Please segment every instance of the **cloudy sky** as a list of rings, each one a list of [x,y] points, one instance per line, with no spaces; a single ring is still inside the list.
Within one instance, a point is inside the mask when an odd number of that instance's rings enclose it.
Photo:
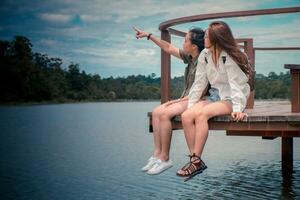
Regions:
[[[0,40],[10,40],[16,35],[22,35],[28,37],[32,42],[34,52],[40,52],[49,56],[62,58],[65,67],[71,62],[80,64],[80,68],[91,74],[97,73],[102,77],[115,77],[141,74],[146,75],[155,73],[160,77],[160,49],[148,40],[136,40],[132,29],[132,25],[151,32],[155,35],[159,36],[158,26],[161,22],[171,19],[186,16],[208,13],[258,9],[300,6],[300,0],[225,0],[220,1],[200,0],[196,1],[184,0],[161,1],[157,0],[133,0],[127,1],[121,0],[117,1],[113,0],[46,0],[42,1],[34,0],[2,0],[0,7]],[[289,46],[300,47],[300,13],[292,14],[275,15],[224,19],[231,27],[235,37],[249,37],[254,38],[254,46],[259,47],[285,47]],[[256,69],[258,73],[268,74],[271,70],[278,73],[284,71],[283,63],[300,63],[299,51],[271,51],[269,52],[256,52]],[[172,58],[172,77],[182,75],[184,70],[184,64],[176,58]],[[173,27],[185,31],[194,25],[205,29],[210,21],[205,21],[180,25]],[[182,46],[182,37],[173,36],[172,41],[178,48]]]

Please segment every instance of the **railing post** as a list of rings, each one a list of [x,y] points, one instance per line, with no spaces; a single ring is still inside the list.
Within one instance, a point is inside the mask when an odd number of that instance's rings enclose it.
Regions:
[[[284,68],[289,69],[290,69],[291,81],[291,112],[300,112],[300,65],[295,65],[288,64],[284,65]],[[288,174],[292,173],[293,169],[293,137],[282,137],[282,172],[286,174],[287,173]]]
[[[294,112],[300,112],[300,65],[290,64],[285,64],[283,68],[290,69],[291,81],[291,111]]]
[[[170,54],[168,54],[162,50],[161,51],[161,103],[167,102],[170,98],[170,89],[171,73],[170,69],[171,59]],[[170,33],[166,30],[162,30],[161,33],[161,39],[167,41],[167,42],[171,42],[171,38]]]
[[[247,39],[247,41],[245,41],[245,51],[247,54],[251,64],[252,64],[252,65],[255,70],[255,64],[254,55],[253,40],[254,39]]]
[[[255,65],[254,52],[253,43],[253,39],[247,39],[244,43],[244,50],[248,57],[253,68],[254,71],[255,69]],[[249,95],[247,103],[246,108],[248,108],[252,109],[254,106],[255,92],[255,88],[252,92],[251,90],[250,97]]]

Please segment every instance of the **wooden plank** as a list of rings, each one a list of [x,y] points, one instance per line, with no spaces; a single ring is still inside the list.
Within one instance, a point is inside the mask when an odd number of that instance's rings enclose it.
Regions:
[[[282,101],[268,102],[263,101],[259,102],[255,102],[255,105],[253,109],[246,109],[245,111],[248,115],[249,116],[242,121],[243,122],[292,122],[297,124],[300,123],[300,111],[299,113],[295,113],[291,112],[291,107],[290,103],[286,101]],[[221,122],[232,122],[231,116],[230,115],[226,115],[224,116],[220,116],[210,119],[210,121]],[[181,120],[180,116],[176,116],[173,120],[176,121],[181,122]],[[148,116],[151,116],[151,113],[148,113]]]
[[[239,131],[285,131],[287,132],[285,133],[298,131],[297,134],[293,133],[293,136],[298,137],[300,137],[300,126],[297,124],[290,124],[287,122],[245,122],[237,122],[217,121],[209,121],[209,129],[212,130],[218,130]],[[172,126],[173,130],[182,129],[182,125],[180,121],[172,121]],[[280,135],[274,134],[276,135],[269,135],[272,136],[282,136]],[[153,128],[149,128],[151,133]],[[259,134],[259,136],[263,136],[261,135]]]
[[[248,114],[247,118],[240,122],[234,122],[230,115],[222,116],[215,117],[209,120],[209,130],[222,130],[243,132],[244,130],[243,136],[248,130],[248,135],[263,136],[277,137],[288,136],[300,137],[300,113],[295,113],[291,112],[290,102],[286,101],[256,101],[253,109],[247,109],[244,111]],[[182,129],[181,119],[180,115],[173,118],[172,123],[173,130]],[[149,124],[151,125],[151,113],[147,113],[150,118]],[[285,130],[285,134],[280,133]],[[249,133],[255,131],[258,133]],[[263,134],[263,132],[267,132]]]
[[[272,136],[262,136],[262,139],[265,140],[273,140],[277,138],[278,137]]]
[[[261,136],[264,138],[273,139],[277,137],[299,137],[300,135],[300,131],[287,131],[289,132],[281,131],[258,131],[252,130],[244,131],[246,130],[234,131],[228,131],[227,129],[226,134],[226,135],[231,136]]]
[[[297,126],[291,125],[286,122],[280,122],[266,123],[256,122],[252,123],[232,122],[209,122],[209,129],[212,130],[219,130],[238,131],[280,131],[293,132],[297,130],[298,134],[294,136],[300,137],[299,129],[300,131],[300,126]],[[278,135],[273,135],[276,136]]]
[[[294,64],[285,64],[284,67],[285,69],[296,70],[300,70],[300,65]]]

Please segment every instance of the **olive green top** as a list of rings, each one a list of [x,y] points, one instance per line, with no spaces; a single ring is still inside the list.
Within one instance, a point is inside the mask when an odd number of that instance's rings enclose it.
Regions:
[[[193,56],[186,54],[181,48],[179,51],[180,56],[185,64],[188,64],[185,69],[184,78],[184,89],[182,94],[180,98],[182,98],[188,95],[191,87],[194,81],[195,77],[197,64],[199,55],[194,58],[191,57]]]

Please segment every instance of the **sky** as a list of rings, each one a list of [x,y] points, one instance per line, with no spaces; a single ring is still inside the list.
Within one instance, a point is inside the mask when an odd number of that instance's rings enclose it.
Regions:
[[[160,36],[159,24],[167,20],[187,16],[202,14],[234,11],[260,9],[291,7],[300,6],[300,0],[232,0],[220,1],[200,0],[196,1],[184,0],[163,1],[155,0],[133,0],[127,1],[121,0],[117,1],[111,0],[29,0],[2,0],[0,7],[0,40],[11,40],[17,35],[28,37],[33,45],[33,51],[46,54],[50,57],[63,58],[64,67],[68,66],[71,62],[79,64],[81,70],[93,74],[98,74],[102,77],[125,77],[129,75],[147,75],[154,73],[160,77],[160,49],[153,43],[144,39],[136,40],[132,25],[152,33],[156,36]],[[235,38],[253,38],[255,47],[300,47],[300,13],[220,19],[228,23],[233,33]],[[283,64],[300,64],[299,51],[256,51],[256,71],[266,75],[270,72],[278,73],[288,71],[283,68]],[[171,76],[183,76],[185,64],[177,58],[171,58]],[[192,27],[206,28],[212,20],[177,25],[173,27],[182,31],[186,31]],[[177,47],[182,48],[183,37],[172,36],[172,43]]]

